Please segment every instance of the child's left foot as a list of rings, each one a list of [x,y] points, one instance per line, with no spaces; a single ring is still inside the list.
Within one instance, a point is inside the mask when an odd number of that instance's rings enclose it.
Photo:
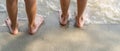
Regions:
[[[5,21],[6,24],[10,31],[10,32],[12,35],[16,35],[18,32],[18,24],[13,26],[12,26],[11,22],[9,18],[8,17]]]
[[[60,18],[60,23],[63,27],[64,26],[68,23],[68,17],[70,16],[66,15],[61,15]]]
[[[63,13],[60,11],[59,12],[59,19],[60,25],[65,26],[66,26],[69,21],[68,19],[70,14],[69,13],[65,14],[61,14]]]

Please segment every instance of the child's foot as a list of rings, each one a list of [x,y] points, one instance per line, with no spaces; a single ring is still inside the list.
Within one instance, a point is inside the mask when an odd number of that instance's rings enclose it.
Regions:
[[[60,17],[59,15],[60,19],[59,17],[60,25],[65,26],[68,22],[68,20],[69,14],[65,14],[67,15],[61,13],[61,11],[59,11],[59,13]]]
[[[32,36],[35,32],[36,34],[36,32],[38,29],[42,24],[44,20],[42,16],[39,16],[35,17],[35,23],[33,25],[29,26],[29,32]]]
[[[18,32],[18,25],[13,26],[12,24],[11,26],[11,22],[9,18],[8,17],[5,21],[5,22],[9,29],[11,34],[16,35]]]
[[[64,26],[68,23],[68,15],[61,15],[60,19],[60,23],[63,27]]]
[[[84,25],[84,20],[83,16],[81,17],[77,17],[76,15],[76,21],[75,26],[79,28],[82,28]]]

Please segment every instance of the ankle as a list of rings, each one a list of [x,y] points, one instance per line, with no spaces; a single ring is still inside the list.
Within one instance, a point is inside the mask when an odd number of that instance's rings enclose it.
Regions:
[[[35,27],[36,26],[34,22],[33,24],[29,24],[29,27],[30,29]]]
[[[16,29],[18,26],[18,24],[11,24],[12,29]]]
[[[68,12],[67,14],[64,14],[62,13],[61,17],[68,17],[69,16]]]
[[[83,20],[84,19],[83,16],[76,16],[76,20]]]

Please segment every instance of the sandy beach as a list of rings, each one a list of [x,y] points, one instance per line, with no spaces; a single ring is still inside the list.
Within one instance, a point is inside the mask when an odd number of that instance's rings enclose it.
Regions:
[[[58,21],[56,15],[53,14],[52,16],[55,16],[53,17],[46,18],[45,23],[40,28],[36,34],[32,36],[27,33],[27,26],[28,25],[24,24],[18,27],[20,28],[19,31],[20,31],[19,34],[14,36],[14,35],[9,34],[9,31],[7,27],[1,27],[0,25],[0,51],[119,51],[120,45],[120,24],[90,24],[83,27],[85,28],[80,29],[76,28],[73,26],[74,22],[70,22],[69,26],[63,27],[60,26]]]
[[[104,2],[100,0],[93,0],[95,1],[89,0],[88,3],[86,10],[85,15],[87,18],[85,24],[85,26],[81,29],[74,27],[74,15],[76,8],[76,2],[75,0],[71,0],[71,4],[70,8],[72,15],[72,16],[70,19],[69,25],[62,27],[59,25],[59,21],[58,17],[59,17],[58,11],[60,10],[59,0],[37,0],[38,10],[37,8],[37,12],[38,16],[40,14],[44,16],[45,20],[44,24],[42,25],[36,34],[32,36],[27,33],[28,28],[27,22],[28,24],[26,13],[25,11],[24,0],[19,0],[19,6],[18,4],[19,9],[18,13],[19,31],[18,35],[12,35],[9,33],[9,29],[6,26],[4,21],[7,17],[8,16],[6,10],[5,4],[5,0],[0,0],[0,51],[120,51],[120,14],[120,4],[118,1],[120,0],[105,0]]]

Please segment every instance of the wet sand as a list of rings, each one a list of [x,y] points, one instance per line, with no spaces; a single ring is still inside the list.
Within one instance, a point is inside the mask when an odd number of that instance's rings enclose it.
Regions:
[[[20,23],[19,29],[20,27],[19,31],[20,30],[19,34],[14,36],[14,35],[9,34],[9,31],[7,27],[5,26],[0,26],[0,51],[119,51],[120,45],[120,24],[90,24],[86,25],[81,29],[76,28],[72,25],[74,25],[74,21],[70,21],[69,25],[65,27],[62,27],[59,25],[58,18],[57,14],[52,14],[51,13],[52,17],[51,16],[47,18],[45,18],[45,23],[43,24],[35,35],[29,35],[27,32],[27,21],[20,21],[21,25]]]
[[[23,0],[21,0],[19,3],[19,10],[18,14],[19,28],[20,31],[18,35],[14,35],[16,36],[10,34],[8,29],[5,24],[4,21],[7,17],[7,12],[5,11],[0,11],[0,51],[120,51],[120,24],[112,24],[107,23],[99,24],[94,24],[94,20],[97,18],[93,19],[93,24],[85,24],[85,26],[81,29],[75,28],[74,25],[74,19],[70,19],[70,23],[66,27],[62,27],[60,26],[58,20],[59,22],[58,16],[59,16],[57,11],[58,11],[58,7],[57,10],[54,7],[45,6],[46,4],[46,2],[42,0],[37,0],[41,3],[38,3],[38,12],[36,13],[43,15],[45,19],[45,20],[44,24],[43,24],[35,35],[29,35],[27,32],[28,27],[27,23],[27,17],[25,12],[24,3],[23,5]],[[91,15],[96,16],[100,17],[99,18],[103,17],[106,18],[106,16],[100,15],[94,15],[97,13],[91,11],[90,13],[92,12],[92,14],[90,15],[88,15],[92,18],[90,19],[95,18],[91,16]],[[73,6],[76,4],[72,3],[71,10],[75,10],[75,8]],[[5,0],[0,0],[0,5],[1,3],[5,5]],[[56,1],[58,0],[53,0],[55,3],[56,4]],[[58,2],[57,2],[58,5],[60,3]],[[49,0],[49,1],[53,2],[50,0]],[[93,11],[95,11],[94,8]],[[74,15],[72,16],[74,17]],[[97,21],[99,21],[98,19]],[[116,22],[118,21],[114,21]],[[118,22],[119,23],[119,20]]]

